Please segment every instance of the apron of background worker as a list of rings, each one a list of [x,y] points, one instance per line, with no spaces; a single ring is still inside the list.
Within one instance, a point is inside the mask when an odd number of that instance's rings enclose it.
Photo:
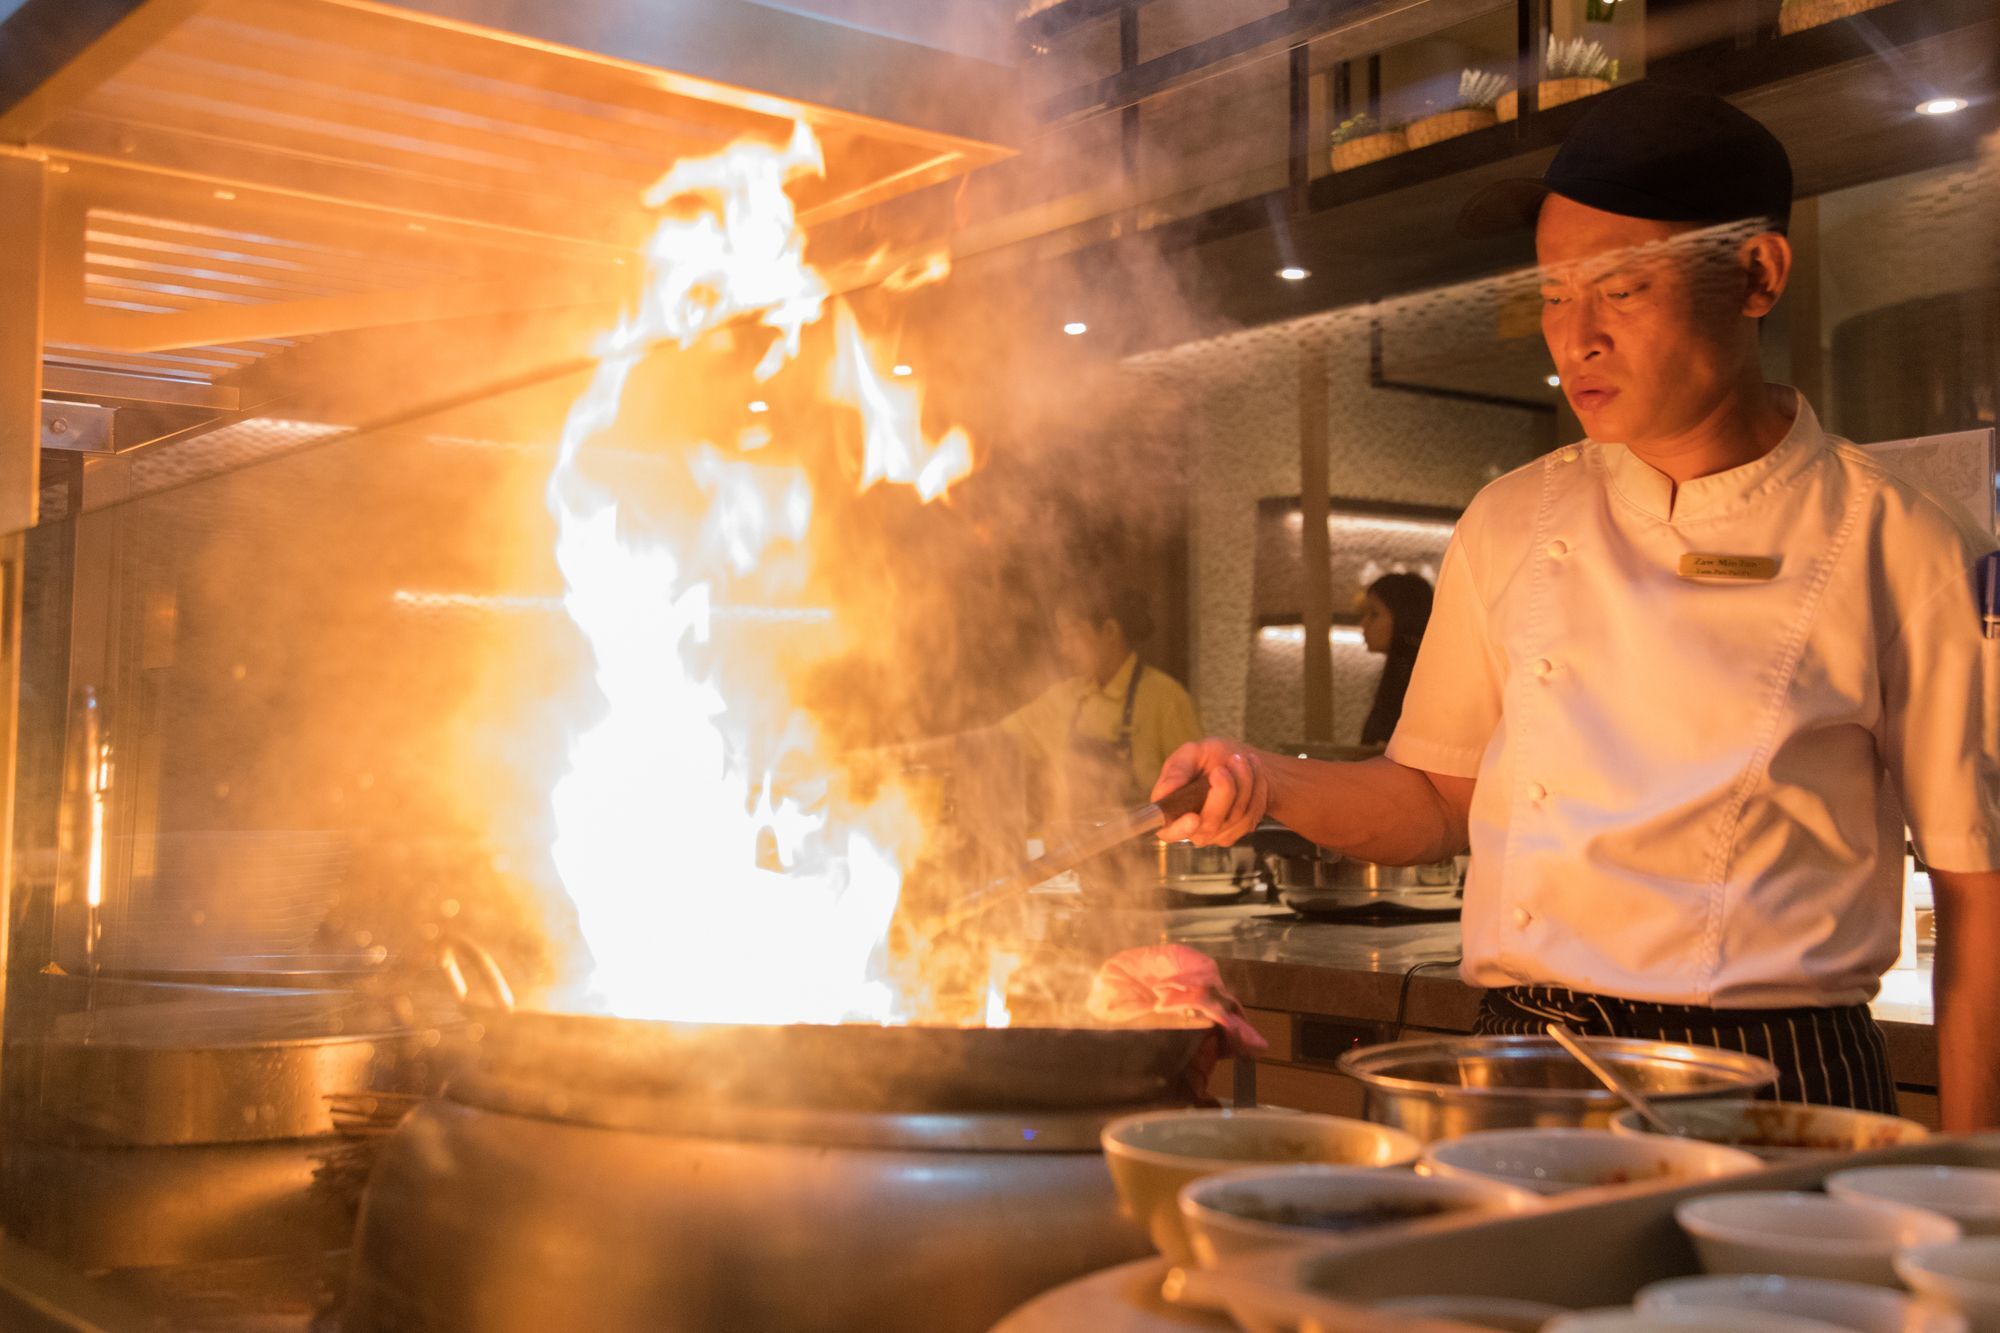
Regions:
[[[1144,803],[1148,793],[1140,788],[1133,767],[1134,716],[1139,686],[1145,668],[1135,660],[1123,701],[1121,719],[1113,738],[1107,739],[1082,734],[1078,727],[1090,696],[1080,696],[1072,715],[1061,754],[1057,758],[1059,768],[1057,816],[1067,822],[1097,822],[1117,812]]]

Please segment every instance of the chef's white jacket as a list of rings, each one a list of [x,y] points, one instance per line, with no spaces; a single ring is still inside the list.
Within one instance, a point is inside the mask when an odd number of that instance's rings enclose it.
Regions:
[[[1795,394],[1796,420],[1783,441],[1755,462],[1679,486],[1620,445],[1586,441],[1554,452],[1482,489],[1458,524],[1441,569],[1433,613],[1389,757],[1414,769],[1478,779],[1470,810],[1471,865],[1464,901],[1464,976],[1476,986],[1556,985],[1646,1001],[1737,1008],[1847,1004],[1869,1000],[1898,953],[1905,821],[1932,867],[1970,871],[2000,868],[2000,643],[1983,638],[1974,565],[1994,541],[1861,450],[1823,433],[1810,406]],[[1700,579],[1681,574],[1682,555],[1763,556],[1776,565],[1767,577]]]

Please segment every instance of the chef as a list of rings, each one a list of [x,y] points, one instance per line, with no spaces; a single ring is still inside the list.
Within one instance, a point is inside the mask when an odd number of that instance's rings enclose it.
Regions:
[[[1905,825],[1932,874],[1937,906],[1935,985],[1943,1125],[1957,1132],[2000,1123],[2000,643],[1983,638],[1974,568],[1994,540],[1864,452],[1825,433],[1802,395],[1762,379],[1757,325],[1783,294],[1789,273],[1790,162],[1774,135],[1720,98],[1643,83],[1605,94],[1578,122],[1540,181],[1502,183],[1468,205],[1468,226],[1534,225],[1545,340],[1586,437],[1486,486],[1463,514],[1441,566],[1435,610],[1386,756],[1348,765],[1304,761],[1216,738],[1185,746],[1164,765],[1157,793],[1205,773],[1214,787],[1205,806],[1161,835],[1232,843],[1268,814],[1323,845],[1378,862],[1424,863],[1470,849],[1463,918],[1465,980],[1485,989],[1480,1030],[1519,1033],[1557,1018],[1592,1034],[1689,1041],[1751,1052],[1777,1064],[1781,1098],[1893,1111],[1896,1095],[1868,1002],[1898,952]]]

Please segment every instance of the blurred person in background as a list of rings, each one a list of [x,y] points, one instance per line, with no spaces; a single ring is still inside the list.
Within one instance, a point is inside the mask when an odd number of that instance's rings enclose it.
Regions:
[[[1394,732],[1432,608],[1433,587],[1422,575],[1400,572],[1383,575],[1370,584],[1361,598],[1360,626],[1368,652],[1386,657],[1372,707],[1362,726],[1359,742],[1365,747],[1385,747]]]
[[[1029,750],[1031,770],[1046,776],[1038,811],[1044,823],[1091,819],[1144,802],[1168,755],[1202,734],[1197,711],[1186,687],[1164,672],[1141,663],[1136,651],[1152,633],[1152,616],[1142,596],[1110,588],[1085,589],[1057,610],[1054,626],[1059,658],[1067,674],[1000,724]]]

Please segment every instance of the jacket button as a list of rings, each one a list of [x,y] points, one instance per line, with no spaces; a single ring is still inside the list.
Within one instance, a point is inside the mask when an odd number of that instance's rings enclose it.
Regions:
[[[1544,800],[1548,794],[1547,789],[1541,783],[1530,783],[1527,788],[1527,795],[1531,801],[1538,803]]]
[[[1546,548],[1546,552],[1551,558],[1560,559],[1567,555],[1570,549],[1567,543],[1560,539],[1550,541]]]
[[[1532,915],[1523,907],[1515,907],[1512,912],[1513,924],[1518,928],[1524,928],[1532,921]]]
[[[1531,666],[1531,671],[1536,677],[1545,678],[1551,674],[1555,668],[1553,662],[1545,658],[1536,660]]]
[[[1575,462],[1580,456],[1580,449],[1575,446],[1567,446],[1562,449],[1559,456],[1562,462]]]

